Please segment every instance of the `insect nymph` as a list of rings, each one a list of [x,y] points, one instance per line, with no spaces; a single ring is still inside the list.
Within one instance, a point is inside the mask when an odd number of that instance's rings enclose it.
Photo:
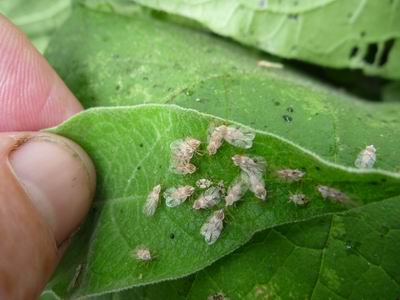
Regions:
[[[206,242],[210,245],[216,242],[220,235],[223,228],[223,221],[225,216],[224,213],[223,209],[221,209],[214,212],[213,213],[202,226],[200,231],[201,235],[203,235]]]
[[[227,194],[225,197],[225,202],[226,206],[228,206],[232,205],[241,199],[244,195],[248,189],[248,185],[246,181],[239,174],[232,182],[229,186],[228,189]]]
[[[141,246],[135,249],[133,254],[136,259],[140,261],[150,261],[152,260],[152,256],[149,249],[143,246]]]
[[[261,157],[253,157],[251,158],[247,156],[241,155],[236,155],[232,157],[233,163],[237,166],[239,166],[242,171],[242,178],[248,182],[250,190],[254,193],[256,197],[264,201],[266,199],[267,193],[265,186],[265,183],[263,178],[266,167],[266,161]]]
[[[300,181],[305,174],[306,173],[302,171],[297,169],[283,169],[277,171],[278,176],[286,180],[286,181],[295,182]]]
[[[143,208],[143,213],[147,216],[153,216],[157,208],[159,201],[161,189],[161,185],[158,185],[153,188],[153,189],[149,194],[146,200],[145,204]]]
[[[222,192],[223,187],[219,186],[213,186],[209,188],[199,196],[199,198],[194,202],[193,207],[195,209],[204,209],[212,207],[217,204],[220,200]]]
[[[176,173],[185,175],[186,174],[193,174],[196,170],[196,166],[190,163],[190,161],[196,152],[201,142],[196,139],[189,137],[185,139],[179,139],[171,143],[170,147],[171,149],[171,169]]]
[[[346,194],[339,190],[334,188],[322,185],[318,185],[317,188],[318,191],[324,199],[330,199],[336,202],[343,203],[348,203],[350,200],[348,196]]]
[[[307,197],[303,194],[300,193],[296,194],[291,194],[289,197],[289,202],[293,202],[296,206],[305,206],[309,201]]]
[[[194,187],[186,185],[187,186],[180,186],[176,188],[175,187],[169,188],[165,191],[163,195],[165,199],[165,202],[168,207],[175,207],[181,204],[189,198],[193,193],[195,189]]]
[[[371,169],[375,163],[376,161],[376,150],[374,146],[375,145],[370,145],[360,152],[356,159],[354,164],[357,168],[364,169]]]

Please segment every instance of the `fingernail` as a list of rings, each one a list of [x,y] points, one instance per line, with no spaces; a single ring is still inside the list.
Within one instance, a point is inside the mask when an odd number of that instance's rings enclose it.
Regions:
[[[87,154],[76,144],[62,137],[50,134],[32,133],[25,143],[20,146],[10,154],[9,160],[15,175],[25,190],[32,202],[54,233],[56,241],[59,245],[72,234],[83,220],[90,206],[95,191],[95,172],[93,164]]]

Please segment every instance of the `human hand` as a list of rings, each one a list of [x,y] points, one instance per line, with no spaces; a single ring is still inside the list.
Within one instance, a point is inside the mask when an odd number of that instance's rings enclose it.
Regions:
[[[80,104],[45,60],[18,29],[0,15],[0,239],[0,299],[34,299],[38,297],[54,269],[68,242],[69,238],[82,221],[88,210],[95,190],[95,172],[91,160],[79,146],[63,137],[35,131],[56,125],[83,109]]]

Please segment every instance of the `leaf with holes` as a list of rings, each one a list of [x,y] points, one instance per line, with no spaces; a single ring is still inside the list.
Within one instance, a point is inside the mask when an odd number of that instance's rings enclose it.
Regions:
[[[146,105],[129,108],[98,108],[81,113],[52,131],[70,138],[80,144],[94,160],[98,174],[98,186],[94,208],[97,212],[93,213],[76,239],[51,284],[52,290],[61,296],[85,297],[185,276],[202,269],[247,242],[255,232],[281,224],[295,222],[337,212],[390,198],[400,193],[400,175],[383,171],[360,171],[335,165],[322,160],[316,155],[277,136],[257,131],[253,147],[246,151],[225,144],[215,156],[197,155],[192,162],[199,168],[195,174],[186,176],[175,174],[170,171],[170,143],[178,139],[189,136],[199,139],[202,143],[206,143],[208,126],[218,121],[215,117],[175,106],[161,105]],[[250,155],[264,157],[268,162],[268,171],[265,177],[269,194],[268,201],[262,202],[248,192],[240,203],[225,210],[225,224],[220,239],[213,245],[207,245],[200,233],[200,228],[213,210],[196,211],[192,209],[193,200],[188,201],[176,208],[168,208],[162,203],[153,217],[146,217],[142,211],[148,193],[159,183],[164,189],[179,185],[194,185],[199,178],[210,178],[214,183],[223,180],[227,184],[239,175],[239,170],[230,160],[235,153],[246,153]],[[317,184],[330,185],[345,192],[352,199],[345,204],[323,199],[316,189]],[[307,173],[301,182],[289,183],[277,177],[276,171],[284,167],[300,168]],[[289,193],[304,192],[311,201],[307,207],[302,208],[288,202]],[[140,246],[147,247],[155,258],[147,263],[136,260],[133,252]],[[81,266],[82,271],[76,280],[76,266]],[[197,191],[193,198],[197,197],[201,191]],[[226,119],[219,122],[230,123]],[[203,144],[199,152],[205,149]],[[225,206],[220,202],[219,208]]]
[[[367,74],[372,74],[394,79],[400,79],[400,19],[399,0],[383,1],[365,0],[359,1],[337,0],[312,0],[304,1],[292,0],[288,1],[274,0],[172,0],[168,1],[150,0],[137,0],[136,2],[153,8],[193,19],[197,21],[219,34],[230,37],[245,44],[254,46],[267,52],[286,58],[294,58],[326,66],[338,68],[342,67],[361,69]],[[93,2],[100,6],[106,2],[112,5],[120,1],[100,0],[81,0],[96,7]]]
[[[67,18],[70,12],[71,4],[71,0],[51,1],[53,0],[38,0],[32,1],[14,0],[12,1],[0,1],[0,12],[9,18],[12,22],[18,26],[27,34],[29,38],[40,52],[44,52],[51,35]]]
[[[141,104],[146,103],[173,103],[242,123],[257,129],[271,132],[294,142],[333,162],[353,166],[355,157],[366,145],[373,144],[377,148],[378,158],[375,167],[393,171],[400,171],[400,157],[395,150],[400,147],[399,119],[400,113],[397,103],[374,104],[362,102],[309,80],[303,75],[287,70],[259,69],[256,65],[260,57],[241,47],[201,32],[150,17],[136,10],[135,18],[126,18],[116,15],[94,12],[80,7],[74,11],[72,16],[51,42],[46,55],[61,76],[86,107]],[[313,136],[317,127],[320,138]]]

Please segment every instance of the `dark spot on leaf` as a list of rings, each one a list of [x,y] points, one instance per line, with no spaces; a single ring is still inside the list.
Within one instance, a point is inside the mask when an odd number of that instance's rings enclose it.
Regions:
[[[293,107],[288,107],[287,110],[288,112],[293,113],[294,111]]]
[[[365,37],[366,36],[366,32],[364,31],[363,30],[360,34],[361,37]]]
[[[137,170],[141,170],[141,166],[139,166],[138,165]]]
[[[375,186],[379,184],[377,181],[371,181],[370,184]]]
[[[174,239],[175,237],[174,233],[171,233],[170,235],[170,239]]]
[[[121,87],[118,83],[118,86],[117,84],[115,88],[117,91],[121,89]]]
[[[376,55],[378,51],[378,44],[376,43],[369,43],[368,46],[366,54],[364,57],[364,61],[369,64],[374,64],[376,57]]]
[[[297,20],[298,18],[298,14],[288,14],[288,18],[292,20]]]
[[[174,88],[170,87],[166,90],[169,92],[171,92],[173,89]]]
[[[276,101],[273,103],[277,106],[281,105],[280,104],[280,102]]]
[[[383,51],[379,60],[379,66],[383,66],[387,63],[389,55],[394,45],[395,41],[394,39],[390,39],[386,41],[385,40],[384,47]]]
[[[139,147],[143,148],[143,146],[144,146],[142,142],[141,144],[140,142]]]
[[[359,50],[360,49],[356,46],[352,48],[350,53],[349,57],[352,58],[356,56]]]
[[[282,117],[285,122],[292,122],[293,120],[293,118],[291,116],[287,115],[283,115]]]
[[[319,171],[322,169],[318,166],[315,166],[315,168],[318,172]]]
[[[147,80],[146,81],[150,79],[147,77],[143,77],[143,80]]]
[[[381,182],[385,183],[383,182],[387,182],[387,179],[386,178],[382,178],[381,181]]]
[[[115,59],[117,59],[121,56],[118,54],[112,54],[112,58]]]

